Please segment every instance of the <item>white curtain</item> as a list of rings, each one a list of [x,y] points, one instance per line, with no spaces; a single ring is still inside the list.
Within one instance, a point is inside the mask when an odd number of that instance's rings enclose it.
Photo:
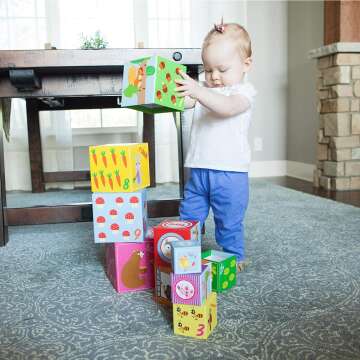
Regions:
[[[144,43],[144,47],[155,48],[182,48],[191,47],[190,22],[190,0],[166,1],[168,0],[134,0],[134,9],[136,36],[136,43]],[[179,178],[178,171],[177,134],[173,117],[171,113],[155,115],[155,133],[156,145],[155,149],[156,159],[156,183],[177,182]]]
[[[246,24],[246,0],[200,0],[196,1],[186,0],[123,0],[0,0],[0,49],[25,49],[44,48],[44,43],[50,43],[58,48],[79,48],[81,41],[80,34],[91,35],[98,29],[108,42],[108,47],[131,48],[142,42],[145,47],[162,48],[200,47],[203,38],[214,22],[219,22],[223,15],[225,21],[236,21]],[[41,128],[44,171],[65,171],[74,169],[74,155],[72,139],[71,112],[41,112]],[[24,101],[14,99],[13,104],[10,135],[10,143],[5,143],[6,190],[31,190],[30,171]],[[156,182],[160,183],[174,181],[178,181],[178,172],[176,138],[176,129],[171,114],[156,115],[155,129],[156,139]],[[191,112],[187,112],[183,123],[185,151],[191,124]],[[73,187],[68,182],[61,187]],[[139,121],[139,140],[141,135],[141,125]]]
[[[85,36],[93,36],[96,30],[101,30],[101,34],[108,42],[110,47],[134,47],[134,28],[133,1],[108,0],[104,1],[94,0],[0,0],[0,49],[43,49],[46,42],[57,48],[80,48],[82,39],[81,34]],[[72,113],[64,111],[53,111],[49,112],[40,112],[40,122],[44,171],[69,171],[74,170],[74,155],[72,121]],[[12,103],[10,142],[4,144],[6,176],[6,190],[31,190],[30,164],[29,160],[25,101],[14,99]],[[47,184],[47,187],[73,188],[73,183]],[[99,112],[91,115],[91,120],[99,116]],[[81,167],[86,168],[87,163]]]
[[[246,0],[179,0],[175,1],[163,0],[134,0],[135,14],[139,14],[139,18],[135,20],[137,41],[144,42],[145,47],[176,48],[200,48],[204,37],[214,24],[220,22],[222,15],[225,22],[239,22],[246,26]],[[155,127],[156,141],[156,179],[158,183],[165,182],[178,181],[177,143],[176,130],[171,114],[156,115]],[[191,125],[192,109],[184,112],[183,123],[183,144],[184,156],[186,155]],[[144,21],[143,9],[146,9],[147,21]]]

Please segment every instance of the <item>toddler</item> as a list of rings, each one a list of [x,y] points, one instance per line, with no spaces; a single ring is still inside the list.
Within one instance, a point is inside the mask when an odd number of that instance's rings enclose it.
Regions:
[[[202,48],[202,57],[205,73],[205,84],[200,84],[182,72],[182,79],[177,81],[177,90],[180,96],[185,97],[185,108],[195,107],[194,112],[190,138],[190,143],[184,166],[190,168],[190,177],[184,189],[184,198],[180,206],[180,218],[184,220],[198,220],[203,226],[211,207],[214,215],[216,240],[225,252],[236,254],[238,271],[242,271],[246,264],[244,249],[244,231],[243,222],[249,195],[248,174],[250,159],[250,150],[247,138],[254,98],[256,91],[250,83],[244,81],[245,74],[249,71],[252,61],[251,40],[246,30],[240,25],[234,23],[220,24],[209,32],[204,40]]]

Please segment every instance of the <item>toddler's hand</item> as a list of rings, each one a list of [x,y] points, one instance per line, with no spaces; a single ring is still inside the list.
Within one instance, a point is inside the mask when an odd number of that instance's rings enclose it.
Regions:
[[[180,71],[179,73],[182,77],[184,79],[179,79],[175,80],[175,81],[178,86],[174,89],[178,92],[178,96],[181,97],[189,96],[193,99],[198,99],[199,93],[200,93],[202,88],[201,87],[198,83],[198,82],[194,80],[184,72]]]

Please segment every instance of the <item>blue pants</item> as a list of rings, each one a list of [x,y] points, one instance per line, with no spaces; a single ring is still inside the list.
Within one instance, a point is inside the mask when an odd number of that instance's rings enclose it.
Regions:
[[[215,236],[217,244],[222,247],[224,251],[232,253],[236,255],[238,261],[245,259],[244,246],[244,231],[243,222],[249,198],[248,173],[244,172],[236,172],[224,171],[196,168],[192,168],[190,178],[185,186],[184,195],[184,199],[180,205],[180,219],[185,220],[198,220],[203,225],[208,215],[211,206],[214,215],[215,227]]]

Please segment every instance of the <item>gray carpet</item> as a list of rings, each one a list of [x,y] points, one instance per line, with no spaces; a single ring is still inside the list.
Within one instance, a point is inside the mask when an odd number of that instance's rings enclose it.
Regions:
[[[32,226],[11,228],[9,246],[0,249],[0,359],[257,359],[360,359],[360,209],[265,183],[253,182],[251,186],[251,201],[246,220],[247,255],[253,261],[247,271],[241,275],[238,286],[218,297],[218,326],[207,342],[173,335],[169,313],[154,303],[150,291],[121,295],[114,292],[103,271],[104,254],[102,247],[93,243],[91,223]],[[204,248],[216,248],[213,238],[213,222],[208,220]]]

